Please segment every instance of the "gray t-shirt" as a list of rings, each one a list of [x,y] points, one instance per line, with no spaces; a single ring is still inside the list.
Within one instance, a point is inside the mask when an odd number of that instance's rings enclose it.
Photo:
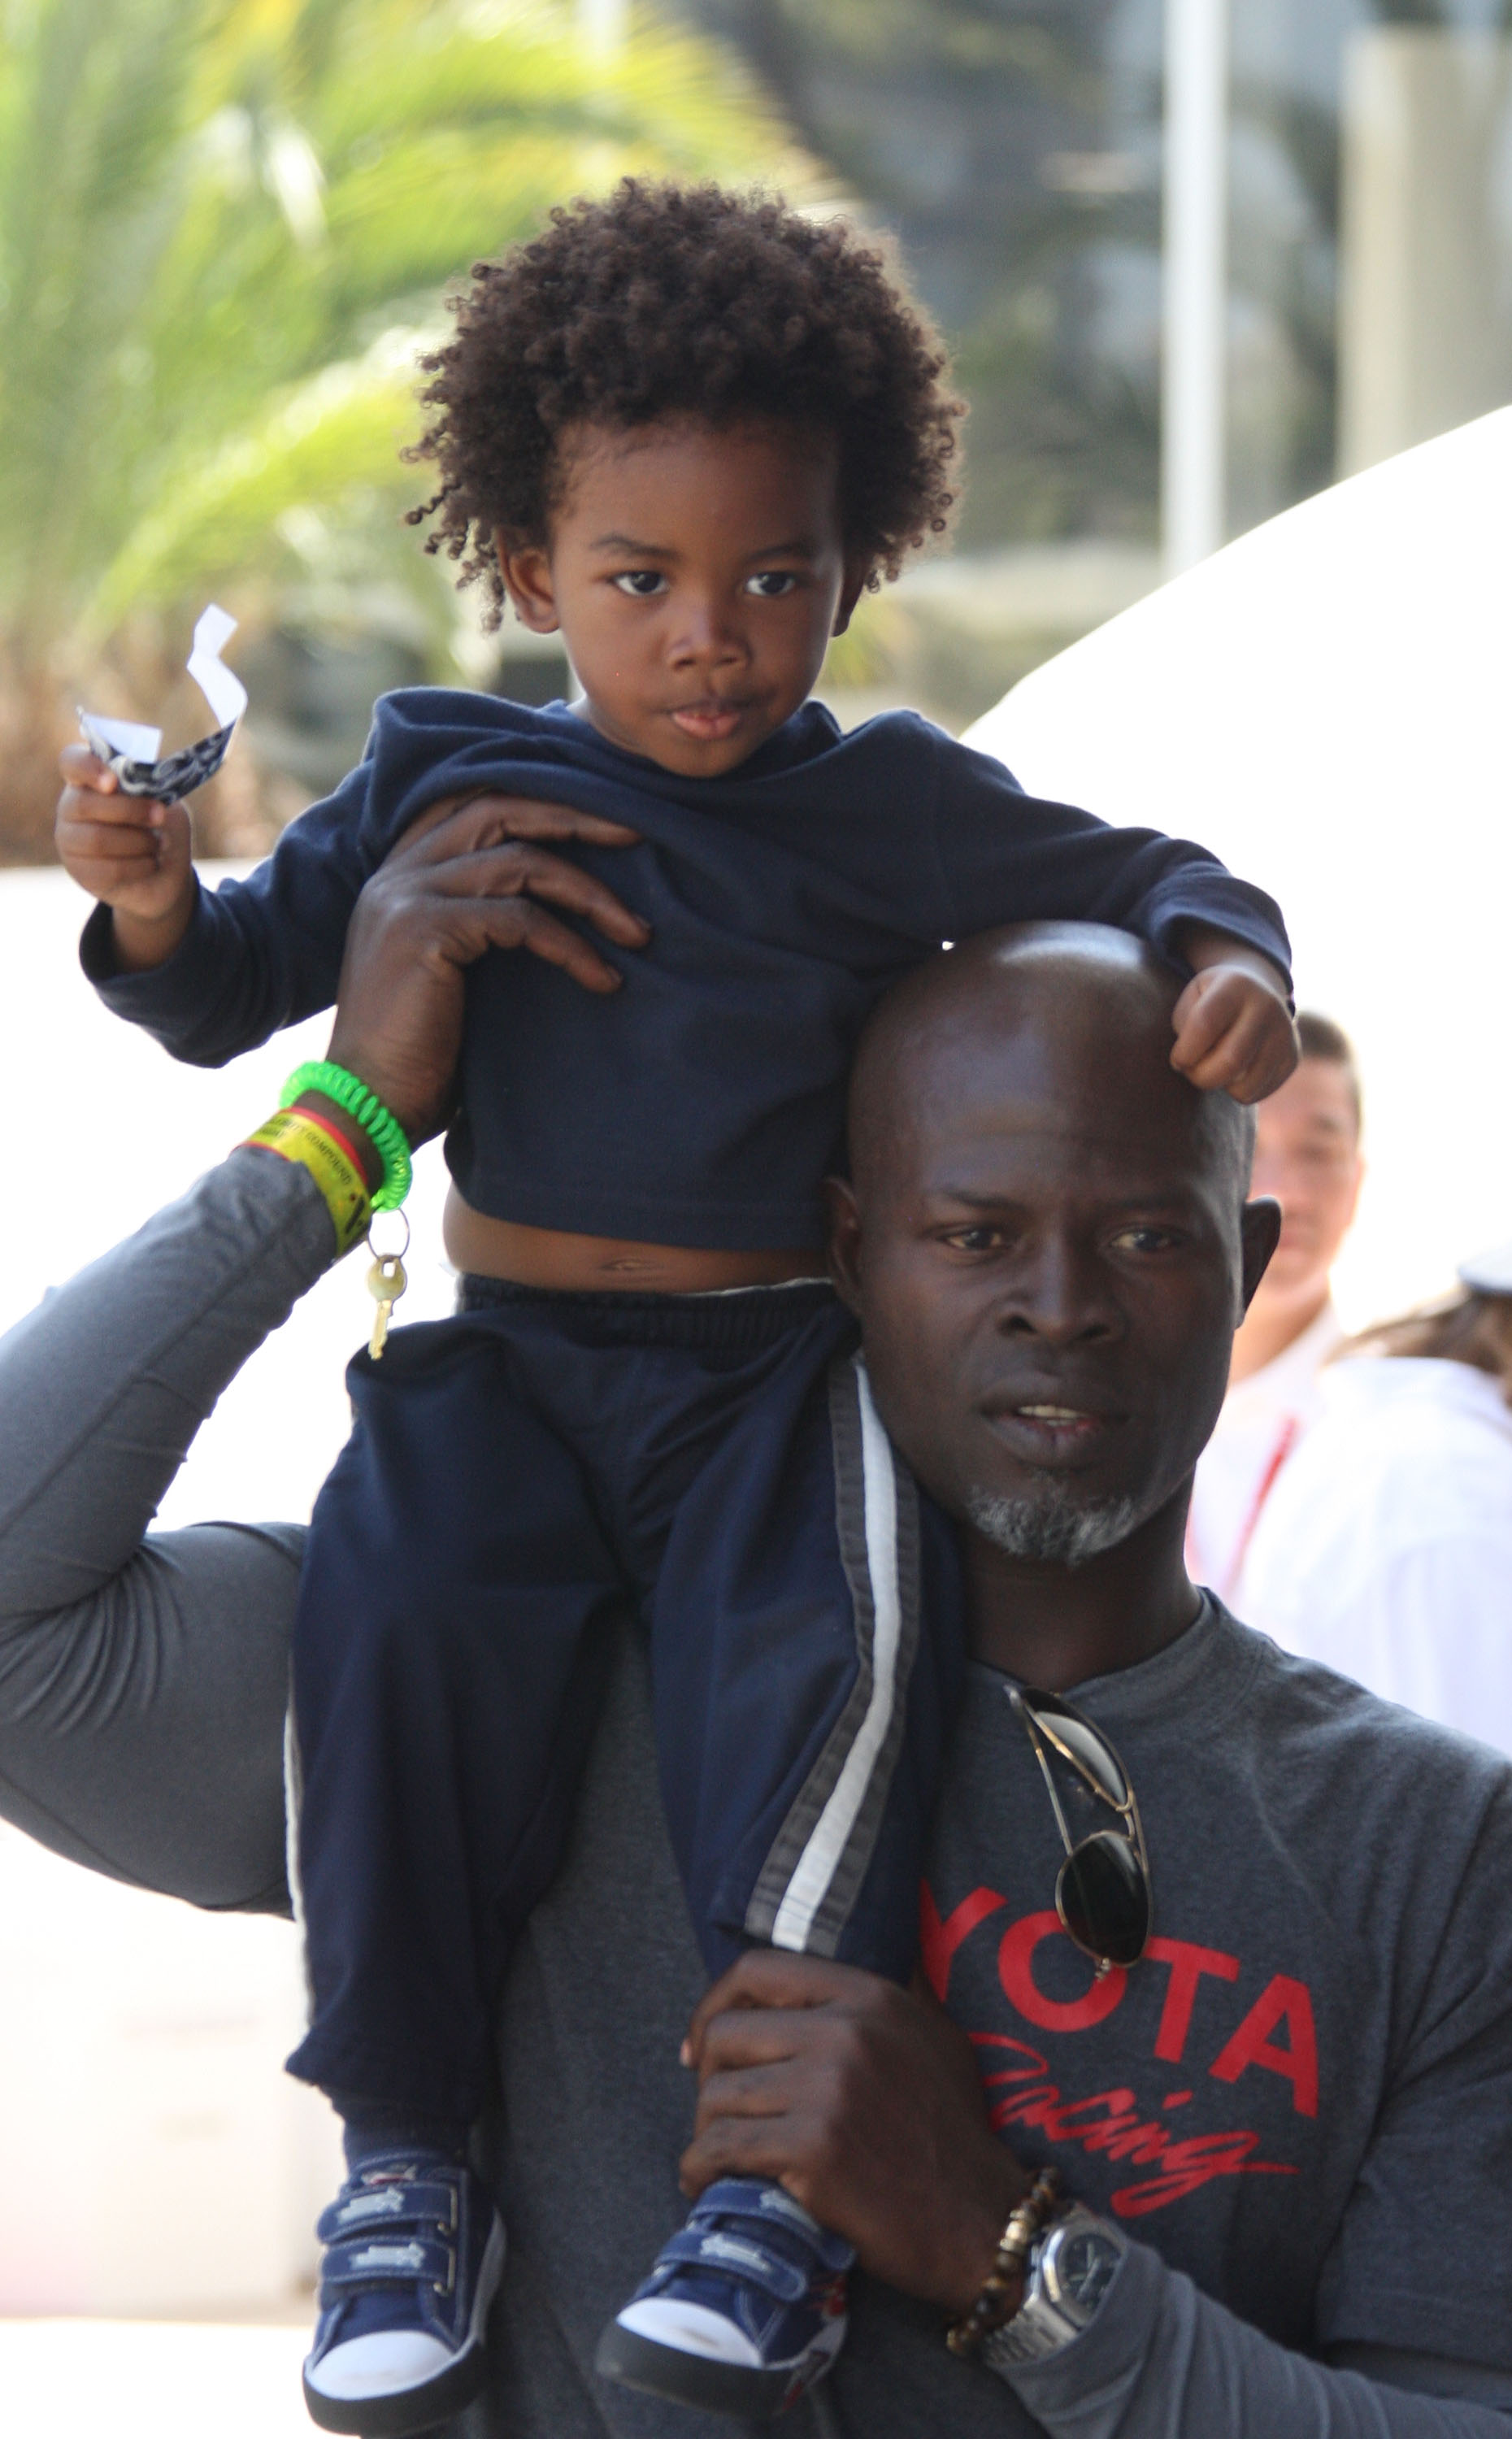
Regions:
[[[1293,1660],[1214,1612],[1156,1661],[1079,1689],[1131,1769],[1153,1849],[1157,1946],[1130,1977],[1101,1985],[1044,1924],[1060,1856],[1042,1784],[992,1672],[975,1671],[950,1765],[930,1874],[929,1947],[953,2012],[978,2037],[1005,2134],[1028,2160],[1058,2156],[1071,2187],[1136,2237],[1085,2335],[1005,2385],[945,2351],[939,2314],[858,2277],[851,2339],[835,2374],[783,2422],[793,2439],[1506,2439],[1512,2398],[1508,2167],[1512,1989],[1507,1892],[1512,1771],[1498,1758]],[[0,1815],[92,1868],[215,1907],[284,1905],[279,1750],[302,1532],[210,1524],[142,1537],[195,1429],[222,1389],[331,1258],[330,1220],[306,1172],[243,1149],[0,1340]],[[512,2238],[492,2394],[463,2419],[468,2439],[729,2439],[730,2426],[592,2382],[595,2340],[684,2212],[674,2169],[693,2109],[676,2049],[703,1983],[657,1797],[643,1647],[622,1630],[568,1864],[517,1949],[500,2031],[506,2110],[489,2128]],[[1261,2331],[1349,2359],[1326,2370]]]
[[[1099,1983],[1057,1926],[1053,1893],[1062,1848],[1038,1767],[996,1671],[975,1666],[946,1777],[925,1900],[926,1958],[952,2013],[978,2043],[995,2120],[1026,2164],[1056,2159],[1068,2187],[1246,2320],[1295,2349],[1379,2346],[1512,2368],[1512,1775],[1498,1758],[1277,1649],[1210,1604],[1187,1635],[1150,1662],[1076,1689],[1076,1699],[1114,1740],[1136,1789],[1150,1855],[1157,1931],[1146,1960]],[[674,2165],[690,2130],[693,2091],[677,2048],[703,1984],[657,1800],[644,1658],[628,1633],[618,1655],[568,1864],[518,1949],[502,2024],[503,2138],[497,2153],[513,2242],[496,2393],[513,2439],[646,2439],[667,2430],[667,2408],[594,2384],[588,2369],[599,2329],[684,2214]],[[946,2356],[939,2314],[858,2277],[850,2341],[829,2384],[831,2419],[846,2434],[893,2439],[947,2427],[961,2439],[1023,2439],[1041,2427],[995,2377]],[[1057,1779],[1075,1834],[1111,1819],[1066,1771]],[[679,2412],[687,2439],[713,2439],[729,2425]]]

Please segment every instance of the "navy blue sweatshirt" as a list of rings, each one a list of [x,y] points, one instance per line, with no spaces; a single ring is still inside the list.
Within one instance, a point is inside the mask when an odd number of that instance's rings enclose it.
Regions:
[[[862,1024],[889,985],[949,940],[1013,920],[1080,917],[1128,929],[1170,955],[1178,927],[1189,918],[1221,928],[1288,968],[1290,950],[1277,907],[1200,848],[1026,795],[1004,770],[912,713],[888,713],[847,735],[811,700],[739,768],[718,779],[685,778],[617,748],[561,703],[540,709],[459,690],[410,689],[381,699],[365,759],[330,797],[297,818],[250,879],[200,892],[189,930],[170,959],[152,971],[123,976],[113,970],[108,909],[96,910],[80,945],[85,969],[106,1002],[188,1062],[216,1066],[333,1002],[348,920],[359,891],[410,822],[439,798],[486,790],[560,802],[634,827],[643,842],[630,848],[561,847],[652,925],[643,951],[602,950],[625,975],[620,993],[597,997],[530,953],[492,951],[470,970],[458,1113],[446,1142],[451,1172],[474,1210],[537,1227],[685,1246],[754,1250],[820,1243],[819,1180],[842,1161],[845,1077]]]

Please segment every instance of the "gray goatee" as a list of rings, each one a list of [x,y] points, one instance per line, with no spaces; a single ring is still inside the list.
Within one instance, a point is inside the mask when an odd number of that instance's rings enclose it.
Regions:
[[[968,1494],[967,1511],[971,1522],[990,1542],[1010,1556],[1073,1569],[1122,1542],[1142,1520],[1139,1503],[1131,1497],[1079,1501],[1067,1487],[1054,1487],[1041,1499],[1016,1499],[978,1488]]]

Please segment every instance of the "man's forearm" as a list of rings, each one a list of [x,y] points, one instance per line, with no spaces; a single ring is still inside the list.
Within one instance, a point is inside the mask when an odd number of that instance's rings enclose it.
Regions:
[[[334,1253],[332,1223],[313,1182],[302,1169],[263,1151],[240,1150],[137,1232],[59,1289],[0,1342],[0,1624],[76,1601],[115,1576],[132,1556],[200,1424],[250,1355],[329,1265]]]
[[[963,2033],[942,2011],[856,1967],[774,1950],[751,1949],[705,1994],[689,2025],[686,2057],[701,2077],[695,2137],[681,2160],[684,2191],[698,2191],[720,2175],[756,2172],[780,2179],[823,2224],[845,2235],[873,2277],[957,2320],[993,2268],[1005,2209],[1024,2193],[1024,2170],[1006,2190],[989,2162],[1012,2162],[984,2119],[977,2061]],[[1512,2439],[1512,2373],[1430,2361],[1424,2355],[1370,2356],[1361,2371],[1329,2368],[1282,2346],[1205,2296],[1150,2248],[1130,2240],[1099,2309],[1080,2336],[1053,2354],[1002,2374],[1047,2439]],[[941,2326],[937,2422],[950,2427],[952,2368]],[[782,2056],[774,2056],[762,2011],[783,2010]],[[1506,2350],[1502,2330],[1488,2327],[1485,2364]],[[920,2163],[950,2162],[949,2177]],[[1005,2427],[1020,2427],[1005,2398]]]
[[[309,1174],[266,1153],[239,1151],[129,1239],[53,1294],[0,1344],[0,1815],[63,1856],[124,1880],[218,1908],[285,1908],[282,1752],[291,1632],[303,1536],[294,1526],[205,1525],[142,1537],[156,1503],[218,1394],[332,1258],[332,1222]]]
[[[1506,2413],[1488,2403],[1423,2394],[1321,2364],[1283,2347],[1206,2297],[1147,2247],[1132,2245],[1090,2327],[1062,2351],[1008,2376],[1015,2393],[1051,2439],[1507,2439],[1512,2428],[1512,2374],[1505,2378]],[[1466,2386],[1494,2385],[1494,2376],[1470,2376]]]

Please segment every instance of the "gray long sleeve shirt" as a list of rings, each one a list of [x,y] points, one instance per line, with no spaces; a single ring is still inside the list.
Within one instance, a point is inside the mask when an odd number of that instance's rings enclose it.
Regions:
[[[1506,2439],[1512,2386],[1512,1773],[1493,1756],[1296,1662],[1212,1610],[1168,1652],[1076,1693],[1117,1743],[1138,1789],[1154,1868],[1157,1939],[1137,1969],[1092,1987],[1050,1913],[1058,1844],[1038,1776],[993,1671],[973,1669],[929,1869],[926,1955],[937,1987],[978,2044],[993,2120],[1026,2161],[1059,2160],[1068,2187],[1134,2238],[1094,2323],[1070,2348],[1006,2382],[947,2354],[938,2314],[858,2277],[850,2340],[836,2374],[803,2410],[819,2439]],[[301,1534],[290,1525],[147,1533],[154,1504],[217,1394],[330,1259],[330,1224],[304,1172],[243,1150],[0,1341],[0,1812],[77,1860],[216,1907],[282,1903],[281,1726]],[[565,1867],[517,1949],[500,2018],[501,2104],[487,2131],[512,2238],[489,2399],[467,2419],[475,2439],[720,2439],[730,2426],[598,2385],[590,2368],[596,2334],[683,2213],[674,2172],[692,2110],[676,2047],[703,1983],[657,1799],[644,1651],[626,1623]]]

